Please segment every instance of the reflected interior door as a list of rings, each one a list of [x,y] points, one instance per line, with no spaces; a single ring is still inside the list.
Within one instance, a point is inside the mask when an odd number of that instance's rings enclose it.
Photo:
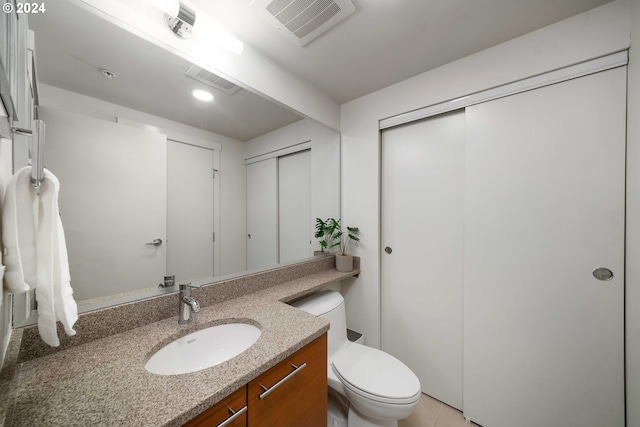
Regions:
[[[469,107],[467,111],[464,307],[464,414],[483,426],[560,426],[623,427],[625,423],[624,406],[624,219],[626,98],[626,66]],[[614,272],[610,281],[599,281],[592,273],[601,266]]]
[[[312,256],[311,243],[311,228],[313,224],[311,217],[311,179],[311,149],[284,156],[278,158],[278,193],[279,215],[279,246],[281,263],[298,260]]]
[[[214,271],[213,244],[214,175],[213,150],[175,141],[168,140],[167,211],[167,274],[174,274],[177,281],[212,276]]]
[[[278,263],[278,170],[277,157],[246,165],[247,175],[247,268],[251,269],[272,266]]]
[[[166,268],[166,245],[155,246],[146,244],[156,239],[166,240],[166,190],[167,151],[165,135],[48,108],[40,108],[47,126],[45,163],[47,167],[59,178],[61,185],[59,198],[60,212],[65,231],[70,264],[71,282],[76,300],[89,299],[154,286],[161,282]]]

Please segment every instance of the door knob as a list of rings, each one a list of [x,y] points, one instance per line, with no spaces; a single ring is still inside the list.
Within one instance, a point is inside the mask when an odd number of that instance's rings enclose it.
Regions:
[[[391,249],[388,245],[387,247],[384,248],[386,249],[384,249],[387,254],[391,254],[392,252],[392,247]]]
[[[160,238],[156,238],[151,242],[147,242],[146,245],[152,245],[157,247],[161,245],[162,244],[162,240]]]
[[[248,239],[251,239],[251,234],[248,234]]]

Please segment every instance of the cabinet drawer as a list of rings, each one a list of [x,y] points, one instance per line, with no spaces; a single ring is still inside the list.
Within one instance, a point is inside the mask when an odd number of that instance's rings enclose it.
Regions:
[[[194,418],[183,425],[183,427],[216,427],[227,421],[231,421],[224,427],[246,427],[247,423],[246,386],[233,393],[229,396]],[[239,412],[243,412],[235,416],[234,420],[229,419]]]
[[[309,427],[325,427],[327,422],[327,339],[325,334],[286,359],[249,383],[248,388],[249,412],[248,410],[249,427],[271,427],[275,426],[288,427],[304,426]]]

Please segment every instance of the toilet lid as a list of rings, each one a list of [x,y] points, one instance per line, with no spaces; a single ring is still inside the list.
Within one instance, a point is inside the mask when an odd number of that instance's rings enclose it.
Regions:
[[[382,351],[369,347],[357,344],[349,345],[333,359],[332,364],[337,375],[345,382],[345,386],[350,386],[372,396],[387,400],[412,400],[421,390],[419,381],[415,374],[403,363],[394,357]]]

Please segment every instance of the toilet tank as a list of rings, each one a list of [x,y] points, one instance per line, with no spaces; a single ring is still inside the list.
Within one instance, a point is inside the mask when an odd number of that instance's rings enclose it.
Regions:
[[[330,322],[330,328],[328,332],[328,353],[330,359],[341,347],[347,343],[347,334],[346,319],[344,299],[340,293],[331,290],[328,290],[313,294],[291,303],[292,306],[309,313],[324,318]]]

